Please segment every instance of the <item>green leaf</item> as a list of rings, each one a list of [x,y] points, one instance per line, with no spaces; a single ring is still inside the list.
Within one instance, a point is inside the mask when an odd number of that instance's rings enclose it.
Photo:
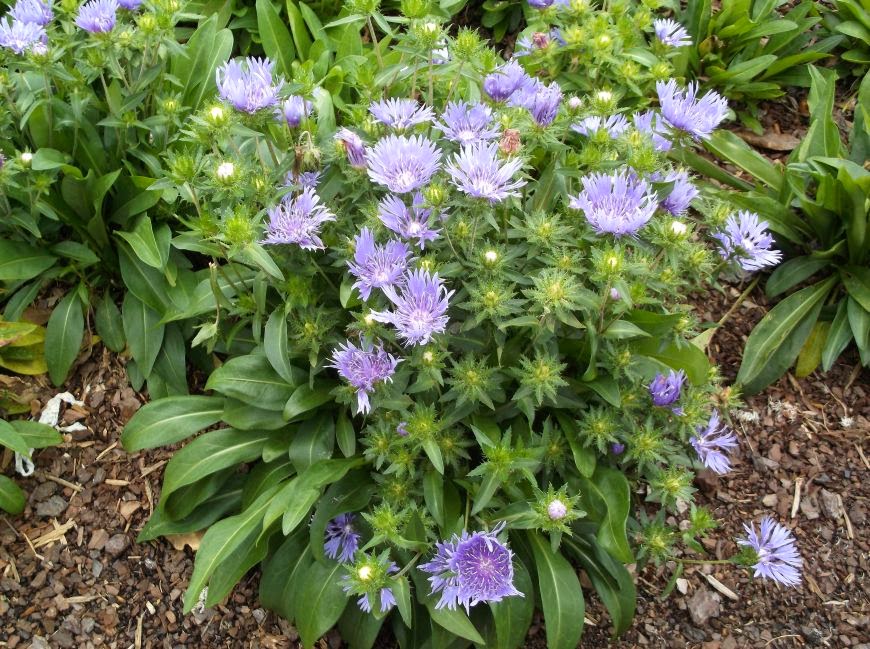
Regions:
[[[84,335],[84,320],[81,302],[76,291],[70,291],[55,308],[51,315],[46,328],[45,345],[45,358],[51,380],[57,386],[63,384],[81,348]]]
[[[648,337],[651,335],[636,325],[626,320],[615,320],[602,335],[606,338],[621,340],[642,337]]]
[[[795,376],[798,378],[804,378],[810,375],[820,364],[824,344],[827,338],[831,323],[827,322],[817,321],[813,326],[807,339],[800,351],[795,366]]]
[[[617,560],[628,563],[634,560],[627,537],[627,522],[630,509],[630,486],[624,474],[618,470],[598,465],[591,479],[581,478],[582,494],[591,518],[597,521],[599,525],[596,537],[600,545]]]
[[[280,412],[258,408],[232,398],[226,397],[222,420],[231,427],[241,430],[276,430],[287,427],[287,423]],[[281,450],[281,455],[286,453],[286,446]]]
[[[439,527],[443,528],[445,524],[444,509],[444,487],[443,483],[444,479],[438,472],[429,470],[425,473],[423,481],[423,490],[426,507],[429,512]]]
[[[117,247],[119,266],[125,287],[138,299],[157,313],[162,314],[173,305],[169,296],[170,287],[163,274],[155,269],[143,263],[131,250],[128,245],[119,243]],[[128,333],[128,342],[130,338]]]
[[[293,0],[287,0],[286,4],[289,24],[292,32],[293,40],[300,55],[303,60],[308,57],[311,46],[311,40],[305,23],[301,13]]]
[[[443,475],[444,469],[443,459],[440,447],[438,443],[435,439],[429,438],[423,441],[422,445],[425,452],[431,463],[438,472],[438,473]]]
[[[516,596],[504,598],[501,602],[490,604],[494,621],[495,633],[495,641],[488,644],[498,649],[513,649],[523,646],[533,616],[535,598],[532,580],[524,564],[518,560],[514,560],[514,585],[519,592],[523,593],[523,597]]]
[[[45,448],[63,443],[63,437],[56,429],[51,426],[34,421],[26,420],[15,420],[9,422],[15,430],[24,441],[27,447],[34,449]]]
[[[263,344],[266,356],[275,371],[287,382],[293,382],[295,369],[289,362],[290,349],[288,339],[286,314],[283,306],[279,306],[269,317],[265,326]]]
[[[431,601],[427,600],[426,605],[429,611],[431,619],[434,623],[456,635],[480,645],[485,645],[485,641],[479,633],[464,611],[458,608],[452,610],[447,608],[437,609]]]
[[[26,502],[26,498],[24,493],[11,479],[4,475],[0,474],[0,509],[1,509],[12,515],[17,515],[23,512]]]
[[[0,281],[8,281],[29,280],[39,275],[54,265],[57,260],[53,255],[48,254],[42,250],[21,242],[16,242],[5,240],[0,240]]]
[[[171,518],[166,512],[163,500],[158,506],[136,539],[140,543],[173,534],[183,534],[204,530],[228,514],[239,510],[241,502],[242,489],[237,482],[232,488],[225,483],[219,492],[197,505],[190,514],[179,520]]]
[[[256,0],[255,7],[257,27],[260,37],[263,50],[268,57],[277,62],[277,72],[288,78],[292,75],[292,63],[296,54],[288,31],[278,12],[270,0]]]
[[[780,192],[783,182],[783,167],[777,167],[769,160],[753,149],[735,134],[725,129],[719,129],[713,133],[711,137],[703,143],[709,151],[734,164],[767,185],[775,192]]]
[[[820,270],[830,265],[830,259],[819,259],[807,256],[802,256],[791,259],[780,265],[773,271],[767,281],[765,290],[768,297],[774,297],[783,293],[804,281]]]
[[[208,591],[204,604],[207,607],[211,607],[221,602],[248,571],[263,560],[268,553],[269,538],[262,538],[257,541],[258,531],[255,527],[246,539],[223,559],[216,567],[209,580]]]
[[[386,618],[363,612],[357,605],[347,605],[338,623],[338,628],[342,641],[351,649],[371,649],[376,641],[381,628]]]
[[[315,384],[313,389],[306,383],[298,386],[287,401],[283,410],[283,416],[285,420],[291,421],[297,418],[301,415],[314,409],[332,400],[331,392],[332,386],[327,384]]]
[[[538,590],[543,611],[548,649],[576,649],[583,632],[585,605],[582,588],[571,564],[561,555],[553,552],[548,541],[536,532],[530,530],[527,534],[534,555],[538,579]]]
[[[118,232],[117,235],[125,240],[141,261],[155,269],[163,271],[167,264],[169,258],[171,234],[168,226],[163,225],[154,231],[151,221],[147,216],[143,216],[138,221],[132,232]]]
[[[216,90],[216,71],[230,56],[233,46],[233,36],[229,29],[217,29],[218,14],[213,14],[200,24],[183,49],[183,54],[172,57],[172,74],[181,84],[181,93],[185,105],[192,110],[197,110],[205,98],[214,95]]]
[[[25,440],[15,428],[7,421],[0,419],[0,446],[5,446],[11,450],[30,458],[30,448]]]
[[[164,340],[165,325],[160,324],[160,314],[144,303],[131,292],[125,294],[122,306],[122,317],[124,330],[130,349],[131,354],[143,376],[147,379],[150,375]]]
[[[853,334],[849,324],[847,312],[847,300],[840,300],[837,311],[828,333],[822,353],[821,359],[823,371],[828,372],[837,359],[853,338]]]
[[[121,437],[122,444],[127,452],[132,452],[176,443],[220,421],[224,410],[224,400],[221,396],[174,396],[147,403],[133,415],[125,427]]]
[[[294,385],[286,381],[276,373],[265,356],[260,354],[253,354],[232,358],[212,373],[207,381],[206,389],[216,391],[254,406],[268,410],[281,411],[293,393]],[[301,370],[296,370],[297,384],[303,382],[305,378]]]
[[[341,451],[345,457],[351,457],[355,454],[356,446],[356,432],[352,422],[345,411],[341,410],[337,418],[335,429],[336,440]]]
[[[694,345],[678,346],[672,343],[663,347],[659,338],[654,337],[629,343],[635,352],[658,361],[670,368],[684,370],[690,382],[699,385],[705,382],[710,368],[709,360],[704,352]]]
[[[85,245],[71,240],[65,240],[57,243],[51,246],[51,253],[62,256],[77,262],[80,266],[85,267],[99,263],[100,259],[92,250]]]
[[[400,616],[407,627],[411,628],[413,620],[410,583],[406,575],[394,580],[393,590]]]
[[[866,366],[870,365],[870,313],[866,310],[855,300],[850,297],[847,300],[847,313],[850,326],[855,340],[858,347],[862,363]]]
[[[341,577],[346,570],[343,566],[335,562],[324,563],[314,562],[306,570],[301,580],[302,585],[299,597],[303,605],[296,610],[295,623],[304,647],[313,647],[319,638],[337,623],[349,601],[341,585]]]
[[[122,316],[110,293],[106,292],[98,301],[94,315],[95,328],[103,343],[110,350],[117,353],[123,352],[126,347],[126,339],[124,334]]]
[[[870,312],[870,268],[864,268],[856,266],[847,266],[841,270],[841,276],[844,284],[851,298],[855,300],[866,311]]]
[[[800,290],[786,298],[771,310],[754,328],[747,341],[741,366],[736,379],[745,394],[755,394],[781,376],[796,359],[816,320],[826,297],[837,280],[832,277],[826,280]]]
[[[331,458],[334,445],[334,422],[329,414],[325,412],[321,412],[304,420],[290,443],[288,454],[297,471],[301,473],[321,460],[325,460]]]
[[[243,431],[227,428],[208,432],[198,437],[175,453],[165,469],[162,493],[164,499],[176,490],[185,485],[191,484],[204,477],[221,470],[260,458],[263,447],[274,433],[268,432]]]
[[[323,545],[323,541],[328,523],[339,515],[346,513],[363,511],[368,505],[376,490],[375,486],[363,471],[351,472],[340,480],[330,485],[320,500],[309,527],[310,544],[313,549],[313,554],[316,560],[325,560]]]
[[[301,590],[295,586],[299,583],[299,577],[307,568],[312,560],[307,536],[302,529],[288,537],[263,564],[259,591],[261,603],[266,607],[278,613],[289,621],[295,617],[295,609],[296,597]]]

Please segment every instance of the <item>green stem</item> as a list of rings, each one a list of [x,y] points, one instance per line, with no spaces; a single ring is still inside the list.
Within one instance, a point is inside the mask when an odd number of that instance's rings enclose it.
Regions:
[[[370,37],[372,44],[374,48],[379,67],[379,70],[383,70],[384,66],[379,47],[379,44],[375,34],[374,27],[372,22],[371,15],[367,15],[367,24]]]
[[[741,294],[735,302],[717,323],[716,328],[720,328],[748,296],[757,285],[761,277],[757,274],[748,286]]]
[[[398,579],[411,570],[424,552],[418,551],[415,555],[398,573],[393,576],[393,579]]]

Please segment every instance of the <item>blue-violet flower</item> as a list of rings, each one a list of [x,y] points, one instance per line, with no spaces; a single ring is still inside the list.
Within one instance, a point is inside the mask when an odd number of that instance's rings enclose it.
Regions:
[[[386,227],[406,240],[416,240],[417,244],[421,250],[425,248],[426,242],[437,239],[440,231],[433,229],[429,226],[432,210],[423,206],[424,200],[421,192],[414,192],[411,208],[407,206],[399,196],[389,195],[380,202],[377,216]]]
[[[398,131],[402,131],[418,124],[427,123],[432,120],[433,114],[431,107],[420,105],[416,100],[391,98],[375,102],[371,102],[369,110],[376,120]]]
[[[754,565],[755,571],[753,576],[769,579],[785,586],[797,586],[801,583],[802,559],[797,550],[795,538],[789,529],[774,521],[769,515],[761,520],[760,529],[757,533],[753,524],[744,524],[747,535],[744,539],[738,540],[738,544],[753,549],[757,556],[757,561]]]
[[[781,259],[781,252],[771,248],[774,239],[766,229],[769,224],[765,221],[760,221],[757,214],[746,211],[739,211],[736,215],[732,215],[727,219],[724,230],[711,236],[719,241],[721,247],[720,254],[724,259],[734,259],[743,270],[750,272],[778,264]]]
[[[663,44],[672,47],[677,47],[688,46],[692,44],[691,37],[685,28],[679,23],[670,19],[656,19],[653,24],[656,36]]]
[[[384,291],[393,306],[393,311],[372,312],[371,316],[378,322],[390,323],[396,328],[398,335],[407,345],[427,344],[434,334],[444,332],[448,322],[447,310],[453,291],[448,291],[441,278],[422,269],[409,272],[402,283],[398,284],[398,291],[391,287],[386,287]]]
[[[724,453],[738,446],[738,441],[732,430],[721,423],[718,411],[714,410],[706,427],[700,426],[696,429],[698,435],[691,437],[690,442],[696,451],[700,459],[705,466],[718,474],[723,475],[730,471],[731,466],[729,457]]]
[[[514,179],[514,175],[522,168],[523,161],[517,158],[501,163],[498,157],[498,147],[497,143],[479,142],[474,144],[463,146],[460,152],[454,155],[445,167],[454,185],[467,195],[478,198],[484,198],[493,203],[502,201],[510,196],[519,196],[518,189],[526,184],[526,180]]]
[[[91,0],[80,6],[75,22],[78,27],[92,33],[103,33],[111,31],[114,27],[116,22],[116,14],[119,6],[117,0]]]
[[[273,81],[274,62],[267,58],[247,57],[244,62],[234,59],[219,67],[216,72],[216,81],[219,94],[221,98],[231,104],[237,110],[251,114],[255,113],[262,109],[277,106],[279,99],[279,90],[283,84],[283,80]]]
[[[426,184],[440,167],[441,152],[432,141],[422,136],[402,136],[390,135],[376,142],[374,147],[367,148],[366,153],[369,177],[376,183],[386,186],[390,191],[401,194],[415,190]]]
[[[410,253],[406,244],[402,242],[393,240],[384,245],[375,244],[374,234],[365,226],[356,237],[355,242],[354,261],[347,261],[351,274],[358,279],[353,285],[359,292],[362,300],[368,300],[372,290],[376,288],[384,289],[396,283],[403,275],[407,267],[407,260]]]
[[[671,126],[690,135],[696,139],[708,139],[713,131],[727,115],[728,111],[727,100],[714,91],[708,91],[701,99],[696,99],[699,85],[695,82],[689,84],[686,89],[680,89],[675,80],[671,79],[667,83],[659,81],[656,85],[657,92],[660,103],[662,116]]]
[[[587,220],[596,232],[613,234],[618,237],[626,234],[633,235],[651,219],[657,207],[655,199],[647,182],[634,176],[626,171],[609,175],[601,173],[591,174],[581,179],[583,190],[576,196],[570,198],[569,207],[582,210]]]
[[[384,381],[390,381],[397,365],[401,361],[369,341],[363,341],[360,347],[356,347],[350,340],[333,351],[332,364],[328,366],[338,370],[339,374],[353,387],[357,389],[357,413],[368,413],[371,409],[369,396],[375,389],[375,384]]]
[[[499,129],[493,126],[492,111],[490,107],[481,103],[471,104],[461,101],[448,103],[441,117],[442,122],[436,122],[435,126],[441,130],[446,138],[463,145],[499,138]]]
[[[324,222],[335,220],[335,216],[324,206],[320,204],[320,198],[311,187],[306,187],[296,196],[287,196],[276,206],[268,210],[269,222],[263,244],[295,244],[306,250],[315,250],[325,248],[320,236],[320,228]]]
[[[325,531],[324,553],[330,558],[345,563],[352,560],[359,544],[360,535],[354,526],[355,517],[354,513],[346,513],[338,516],[330,521],[327,525]]]

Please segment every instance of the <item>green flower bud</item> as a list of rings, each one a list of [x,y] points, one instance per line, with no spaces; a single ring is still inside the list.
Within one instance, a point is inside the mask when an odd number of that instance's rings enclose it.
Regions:
[[[227,242],[232,246],[236,246],[241,247],[253,242],[256,238],[256,234],[253,225],[247,215],[236,212],[231,215],[224,223],[223,228],[223,234]]]

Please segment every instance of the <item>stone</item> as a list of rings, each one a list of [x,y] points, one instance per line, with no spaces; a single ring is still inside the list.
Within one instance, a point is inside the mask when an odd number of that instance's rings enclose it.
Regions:
[[[59,495],[53,495],[45,501],[37,504],[36,509],[36,515],[45,518],[57,518],[65,511],[68,505],[67,501]]]
[[[825,489],[821,489],[818,493],[822,512],[828,519],[837,520],[840,518],[840,509],[837,495]]]
[[[125,551],[129,544],[129,540],[125,534],[115,534],[106,542],[103,550],[111,556],[116,557]]]
[[[720,613],[720,605],[721,599],[718,594],[706,588],[703,588],[696,591],[694,595],[688,600],[687,604],[691,619],[697,625],[704,625],[712,617],[718,617]]]

